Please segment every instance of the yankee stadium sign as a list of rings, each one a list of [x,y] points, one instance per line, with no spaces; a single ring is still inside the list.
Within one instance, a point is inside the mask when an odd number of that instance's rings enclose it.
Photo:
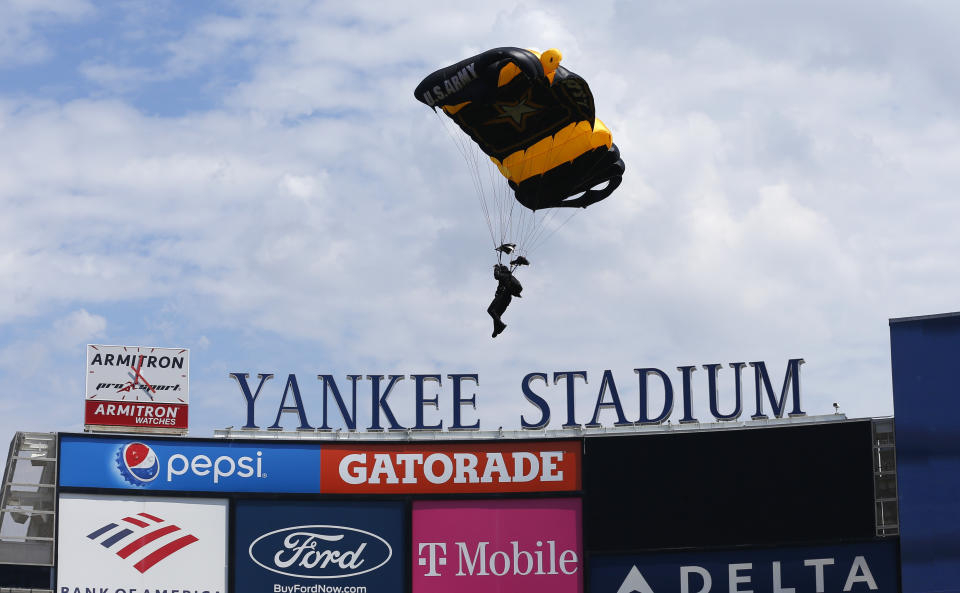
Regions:
[[[703,409],[705,404],[714,421],[733,421],[741,417],[746,410],[752,410],[751,419],[768,419],[767,409],[776,418],[805,415],[800,400],[800,369],[804,359],[795,357],[787,362],[779,392],[773,386],[777,384],[764,361],[728,363],[721,379],[722,364],[678,366],[675,374],[651,367],[634,368],[632,374],[603,370],[597,389],[588,390],[588,371],[530,372],[523,377],[517,388],[518,395],[522,395],[526,408],[520,415],[520,423],[523,429],[538,430],[546,428],[552,419],[551,400],[562,402],[563,428],[601,427],[601,412],[617,426],[652,425],[668,422],[677,407],[682,415],[677,421],[682,424],[701,422],[693,408]],[[480,430],[480,422],[477,416],[479,373],[389,375],[375,374],[349,374],[339,380],[331,374],[319,374],[308,382],[290,373],[283,382],[272,382],[276,374],[260,372],[253,381],[249,373],[233,372],[229,376],[236,381],[246,405],[245,429],[257,429],[256,403],[263,393],[282,394],[271,429],[282,429],[281,420],[284,414],[297,416],[299,430],[331,430],[331,422],[350,431],[358,431],[357,400],[370,412],[368,431],[397,430]],[[628,396],[638,403],[639,415],[627,417],[623,401]],[[404,425],[396,418],[401,405],[411,412],[415,423]],[[706,373],[706,388],[694,389],[694,373],[701,369]],[[449,411],[446,426],[441,410],[442,400]],[[721,398],[719,383],[727,382],[726,395]],[[753,385],[752,393],[744,394],[744,383]],[[587,395],[591,406],[577,408]],[[436,410],[428,417],[430,406]]]

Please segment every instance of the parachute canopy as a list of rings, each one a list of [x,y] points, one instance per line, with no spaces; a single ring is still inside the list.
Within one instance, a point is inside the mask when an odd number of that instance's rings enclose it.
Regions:
[[[555,48],[541,53],[510,47],[489,50],[437,71],[425,78],[415,90],[416,99],[431,107],[442,109],[490,158],[507,180],[517,200],[531,210],[562,207],[585,207],[609,196],[621,182],[625,167],[610,131],[595,115],[593,96],[585,79],[559,65],[562,56]]]

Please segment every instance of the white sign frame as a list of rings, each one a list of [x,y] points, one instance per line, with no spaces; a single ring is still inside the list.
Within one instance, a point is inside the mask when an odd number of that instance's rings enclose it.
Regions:
[[[219,498],[147,497],[62,493],[59,498],[58,535],[57,590],[93,590],[106,592],[187,589],[193,591],[227,592],[228,575],[227,571],[229,500]]]
[[[189,349],[88,344],[86,350],[84,423],[87,430],[100,431],[187,434],[189,402]]]

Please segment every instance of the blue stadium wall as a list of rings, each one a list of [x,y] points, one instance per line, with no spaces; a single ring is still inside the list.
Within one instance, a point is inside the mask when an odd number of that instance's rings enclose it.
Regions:
[[[896,423],[897,461],[903,590],[910,593],[945,593],[960,592],[960,427],[960,313],[890,320],[893,391]]]

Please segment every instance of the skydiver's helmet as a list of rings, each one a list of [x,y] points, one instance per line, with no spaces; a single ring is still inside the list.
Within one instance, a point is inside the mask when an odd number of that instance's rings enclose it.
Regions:
[[[510,270],[507,266],[498,263],[494,265],[494,276],[498,278],[502,275],[510,274]]]

